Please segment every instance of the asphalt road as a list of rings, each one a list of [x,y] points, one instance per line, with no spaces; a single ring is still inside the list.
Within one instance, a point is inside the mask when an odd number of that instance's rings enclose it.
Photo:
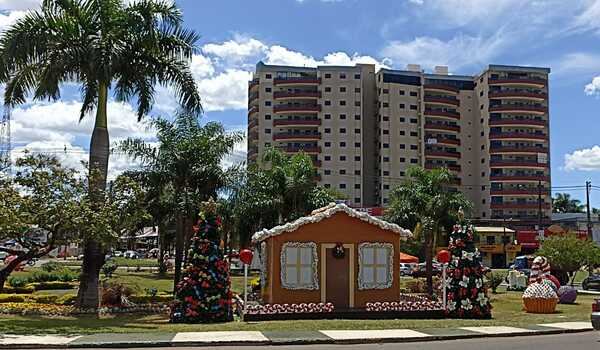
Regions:
[[[234,350],[264,350],[268,348],[275,350],[394,350],[507,350],[587,350],[600,349],[600,332],[581,333],[539,336],[486,338],[459,340],[406,343],[371,344],[361,345],[306,345],[284,346],[261,346],[243,347],[239,346],[229,347],[210,347],[200,348],[196,347],[190,348],[151,348],[155,350],[190,350],[195,349]]]

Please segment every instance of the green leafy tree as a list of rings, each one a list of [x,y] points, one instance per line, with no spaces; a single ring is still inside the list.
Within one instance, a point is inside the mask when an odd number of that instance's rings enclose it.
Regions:
[[[438,239],[446,223],[453,220],[461,208],[467,212],[473,205],[461,192],[452,189],[453,175],[446,169],[439,169],[427,170],[420,167],[412,167],[407,170],[407,178],[403,183],[392,190],[389,199],[389,206],[386,212],[386,219],[402,226],[414,228],[416,239],[422,241],[425,251],[428,294],[433,294],[433,286],[432,267],[433,255]]]
[[[570,194],[566,193],[557,193],[556,197],[552,198],[552,204],[553,212],[558,213],[580,213],[584,212],[584,206],[580,200],[571,198]]]
[[[176,223],[175,256],[175,272],[174,287],[179,283],[184,252],[184,243],[192,234],[191,229],[197,216],[198,204],[210,197],[217,197],[218,192],[228,183],[229,172],[222,167],[222,161],[233,149],[234,145],[244,138],[240,133],[227,133],[220,123],[213,122],[202,125],[193,114],[181,113],[175,116],[173,121],[160,118],[153,119],[151,125],[157,130],[157,144],[149,144],[140,139],[127,139],[120,144],[120,149],[133,158],[141,161],[143,170],[155,178],[156,193],[171,191],[172,195],[163,198],[169,206]]]
[[[197,34],[183,27],[182,14],[173,1],[159,0],[141,0],[126,4],[121,0],[44,0],[40,10],[29,12],[4,31],[0,41],[0,82],[6,84],[4,100],[7,107],[25,103],[29,94],[36,100],[60,99],[60,85],[67,83],[79,83],[82,97],[81,119],[95,110],[95,122],[90,144],[89,173],[96,174],[91,187],[96,204],[101,201],[106,184],[109,153],[109,140],[107,106],[111,89],[117,101],[132,101],[136,103],[138,119],[147,114],[153,107],[156,84],[171,86],[183,108],[194,113],[201,112],[200,98],[189,66],[198,38]],[[104,247],[98,242],[92,240],[84,242],[84,257],[78,303],[85,307],[96,307],[99,303],[97,290],[100,269],[104,262]]]
[[[576,272],[585,267],[600,265],[600,248],[594,241],[578,239],[575,234],[567,234],[565,235],[555,235],[545,238],[541,243],[541,248],[537,251],[537,255],[544,256],[548,259],[552,269],[560,272],[567,273],[571,280],[570,282],[572,286]]]

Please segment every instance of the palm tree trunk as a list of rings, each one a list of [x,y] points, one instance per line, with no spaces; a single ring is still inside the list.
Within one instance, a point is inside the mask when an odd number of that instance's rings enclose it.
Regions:
[[[426,238],[426,270],[427,288],[427,292],[431,297],[433,294],[433,265],[432,267],[433,253],[432,251],[433,247],[433,235],[436,233],[430,231]]]
[[[97,203],[103,199],[106,182],[108,168],[109,150],[109,136],[107,126],[107,112],[108,84],[100,83],[98,95],[98,104],[96,118],[90,146],[89,166],[90,178],[90,195],[93,201]],[[104,262],[105,253],[101,243],[91,238],[85,238],[83,243],[84,247],[84,254],[77,300],[78,307],[96,309],[99,304],[99,276],[100,270]]]
[[[177,284],[178,284],[181,278],[181,272],[183,259],[184,241],[185,232],[184,225],[185,227],[183,215],[184,214],[178,213],[177,216],[176,232],[175,247],[175,262],[174,285],[174,292],[175,294]]]

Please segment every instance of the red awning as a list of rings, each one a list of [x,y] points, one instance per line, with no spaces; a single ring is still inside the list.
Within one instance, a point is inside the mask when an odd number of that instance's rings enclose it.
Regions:
[[[400,262],[403,263],[418,263],[419,261],[419,259],[418,258],[411,255],[400,252]]]

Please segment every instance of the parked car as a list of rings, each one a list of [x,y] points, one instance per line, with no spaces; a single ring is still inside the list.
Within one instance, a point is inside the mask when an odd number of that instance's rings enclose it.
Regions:
[[[414,263],[400,263],[400,275],[403,276],[410,276],[416,264]]]
[[[582,284],[582,288],[585,290],[600,290],[600,273],[593,273],[585,279],[583,280]]]
[[[594,329],[596,330],[600,330],[600,299],[595,299],[594,303],[592,304],[592,308],[591,321]]]
[[[123,257],[123,253],[122,251],[118,251],[118,250],[114,252],[114,256],[117,257]]]
[[[138,252],[131,250],[129,250],[125,252],[123,256],[128,259],[136,259],[140,258],[140,256]]]
[[[416,265],[411,274],[411,276],[416,278],[421,277],[426,277],[426,263],[420,263]],[[433,270],[433,276],[441,275],[441,264],[437,263],[438,262],[433,262],[432,266]]]

